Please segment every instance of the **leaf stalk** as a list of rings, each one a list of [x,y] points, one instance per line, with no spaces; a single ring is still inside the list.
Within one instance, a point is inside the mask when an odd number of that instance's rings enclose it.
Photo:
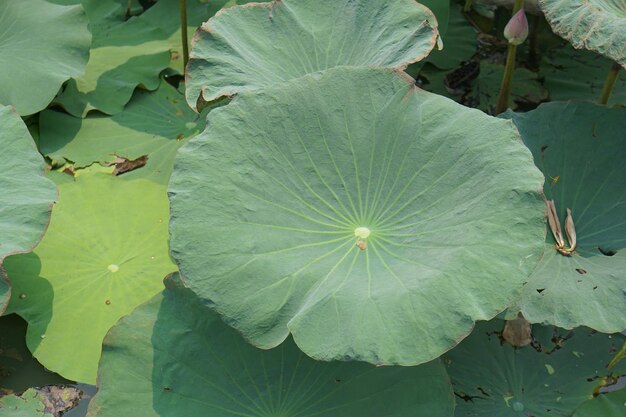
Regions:
[[[181,21],[181,33],[183,53],[184,71],[186,71],[187,64],[189,59],[188,38],[187,31],[187,9],[186,0],[179,0],[179,4]]]
[[[602,91],[599,99],[598,104],[602,105],[606,105],[612,93],[613,89],[618,77],[621,67],[617,62],[613,62],[613,64],[608,74]]]
[[[497,115],[503,112],[507,109],[511,90],[511,87],[516,57],[517,45],[509,42],[508,47],[506,63],[496,106],[495,113]],[[513,17],[519,10],[523,8],[524,0],[516,0],[512,12]]]

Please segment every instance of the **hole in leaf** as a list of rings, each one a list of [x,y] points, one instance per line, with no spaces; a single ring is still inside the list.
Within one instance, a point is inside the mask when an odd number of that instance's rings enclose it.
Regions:
[[[537,291],[537,292],[541,294],[545,289],[546,288],[540,288],[535,290]]]
[[[603,255],[608,256],[613,256],[617,253],[615,251],[607,250],[601,249],[603,248],[598,247],[598,249]]]

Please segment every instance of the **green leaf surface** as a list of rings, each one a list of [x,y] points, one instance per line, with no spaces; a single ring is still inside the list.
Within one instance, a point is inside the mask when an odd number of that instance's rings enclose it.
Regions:
[[[612,374],[605,368],[614,351],[625,340],[622,334],[604,335],[582,327],[571,332],[553,327],[533,326],[534,343],[522,348],[515,348],[500,339],[504,321],[494,320],[478,324],[470,336],[444,357],[457,399],[455,417],[569,417],[580,404],[593,397],[594,390],[604,383],[603,377]],[[622,367],[613,371],[614,376],[624,375],[626,370]]]
[[[0,266],[6,256],[30,251],[41,237],[49,220],[51,207],[56,197],[56,189],[53,183],[43,176],[44,161],[36,148],[25,124],[13,108],[0,105],[0,165],[4,168],[0,177],[0,234]],[[4,275],[0,267],[0,315],[5,310],[10,294],[9,284],[4,280]]]
[[[511,124],[415,88],[410,78],[395,71],[360,68],[338,68],[288,82],[283,86],[245,94],[209,114],[208,129],[179,150],[170,184],[172,253],[179,263],[185,282],[256,345],[267,349],[279,345],[291,331],[297,344],[310,356],[320,359],[354,359],[380,364],[416,365],[436,358],[470,332],[474,320],[492,318],[511,301],[532,270],[542,249],[544,236],[543,205],[538,194],[543,180]]]
[[[398,0],[391,3],[385,0],[319,0],[314,2],[283,0],[269,3],[257,3],[225,9],[207,22],[195,34],[187,74],[187,101],[195,109],[218,98],[277,84],[315,72],[339,66],[369,66],[403,68],[426,57],[434,46],[438,35],[435,18],[428,9],[412,0]]]
[[[169,44],[162,40],[168,38],[167,34],[146,20],[133,17],[127,20],[126,11],[126,1],[118,0],[51,0],[56,3],[69,4],[82,4],[89,18],[93,39],[92,48],[84,75],[72,79],[53,102],[63,107],[66,111],[75,116],[85,116],[90,110],[97,110],[109,114],[119,113],[130,99],[135,88],[139,85],[148,90],[155,90],[159,85],[159,74],[170,62]]]
[[[617,391],[599,395],[599,396],[586,402],[578,408],[572,416],[573,417],[622,417],[626,411],[626,389],[623,388]]]
[[[357,362],[317,362],[303,354],[291,340],[271,351],[264,351],[247,344],[235,330],[224,324],[216,314],[201,304],[191,291],[169,282],[168,289],[137,309],[112,329],[105,340],[103,356],[99,370],[99,391],[90,405],[89,417],[122,416],[145,417],[176,416],[234,417],[238,416],[279,417],[326,417],[345,416],[374,417],[452,417],[454,400],[444,366],[438,361],[416,367],[379,367]]]
[[[610,58],[626,68],[626,2],[622,0],[539,0],[540,7],[555,33],[571,42],[575,48],[592,50]]]
[[[149,299],[161,289],[163,277],[176,270],[168,255],[167,230],[168,206],[164,186],[145,180],[123,181],[105,172],[80,171],[75,181],[59,184],[60,200],[53,210],[51,223],[43,240],[32,253],[7,258],[4,266],[19,297],[12,298],[9,311],[18,313],[28,321],[27,344],[32,353],[43,365],[69,379],[94,384],[103,338],[108,330],[121,317],[131,312],[136,306]]]
[[[612,65],[609,59],[599,56],[594,52],[583,50],[576,50],[569,45],[550,51],[540,69],[540,73],[544,80],[544,86],[549,91],[550,99],[554,101],[579,100],[595,101],[599,98],[608,73]],[[619,104],[626,105],[626,72],[621,70],[608,103],[610,105]]]
[[[13,105],[20,115],[29,115],[44,109],[52,100],[63,83],[70,78],[80,76],[85,70],[89,54],[91,35],[87,27],[88,21],[83,8],[79,6],[60,6],[41,0],[0,1],[0,57],[0,72],[3,80],[0,84],[0,105]]]
[[[542,171],[547,180],[543,190],[548,200],[554,200],[563,231],[567,208],[571,210],[577,236],[577,249],[571,256],[565,256],[556,251],[552,234],[548,232],[544,257],[524,288],[521,296],[512,310],[521,310],[526,318],[533,323],[551,324],[566,328],[584,325],[606,333],[621,332],[626,326],[626,230],[626,167],[624,163],[626,122],[626,108],[611,109],[589,103],[548,103],[531,112],[523,114],[509,113],[505,116],[513,120],[534,157],[535,163]]]
[[[171,173],[174,157],[179,147],[204,128],[204,115],[198,115],[187,106],[184,95],[165,82],[155,92],[137,91],[123,111],[113,116],[90,115],[82,120],[57,111],[44,111],[40,117],[40,148],[42,153],[50,158],[57,164],[61,165],[67,161],[71,162],[75,168],[83,168],[97,162],[103,165],[114,162],[118,156],[132,160],[148,155],[148,161],[146,166],[121,175],[123,179],[145,178],[166,185]]]

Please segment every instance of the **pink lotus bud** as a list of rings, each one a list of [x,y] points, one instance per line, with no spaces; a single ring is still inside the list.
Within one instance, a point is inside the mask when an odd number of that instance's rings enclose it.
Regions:
[[[504,35],[507,40],[511,43],[515,45],[519,45],[523,43],[526,39],[529,33],[529,29],[528,22],[523,9],[520,9],[510,20],[507,24],[504,30]]]

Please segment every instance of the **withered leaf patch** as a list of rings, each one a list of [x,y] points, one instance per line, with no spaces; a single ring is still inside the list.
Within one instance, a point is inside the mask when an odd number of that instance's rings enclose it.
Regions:
[[[116,176],[120,175],[145,166],[148,160],[148,155],[144,155],[134,160],[130,160],[124,157],[118,157],[112,162],[108,165],[115,165],[115,168],[112,174]]]

